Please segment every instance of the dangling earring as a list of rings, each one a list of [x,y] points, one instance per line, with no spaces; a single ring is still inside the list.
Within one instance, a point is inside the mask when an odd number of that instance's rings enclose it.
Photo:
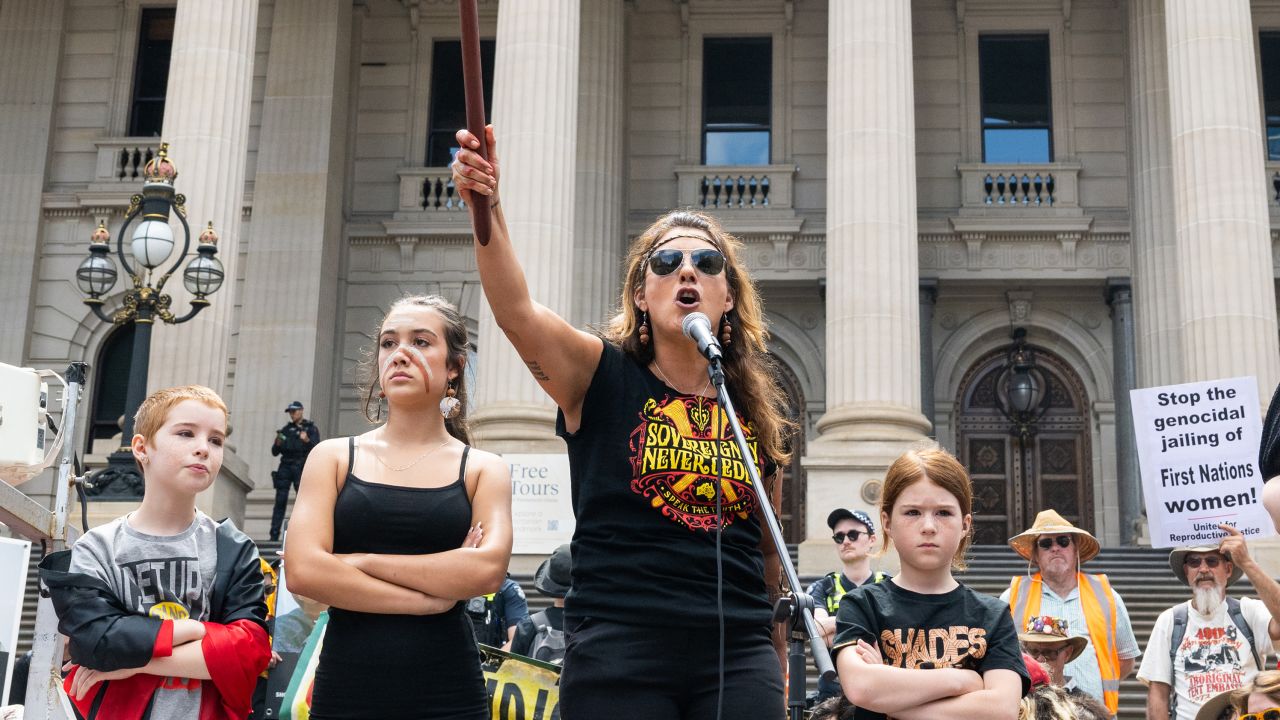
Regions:
[[[386,396],[385,391],[379,389],[378,396],[381,399],[385,399]]]
[[[727,314],[722,317],[722,323],[720,331],[720,340],[722,346],[727,346],[731,344],[732,326]]]
[[[446,394],[440,401],[439,406],[440,412],[445,419],[453,419],[461,412],[461,404],[456,395],[456,391],[451,383],[447,387]]]
[[[647,323],[647,312],[642,310],[642,319],[638,329],[639,340],[642,345],[648,345],[650,342],[650,329]]]

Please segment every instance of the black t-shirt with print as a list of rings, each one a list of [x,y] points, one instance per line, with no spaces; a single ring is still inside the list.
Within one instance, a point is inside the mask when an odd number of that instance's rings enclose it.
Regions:
[[[1022,679],[1022,691],[1024,696],[1031,685],[1008,606],[996,598],[977,592],[962,584],[945,594],[921,594],[904,589],[891,580],[879,583],[862,585],[844,595],[837,613],[837,633],[833,646],[833,656],[859,640],[878,645],[883,661],[892,666],[913,669],[951,668],[971,669],[981,674],[994,668],[1016,671]],[[881,720],[885,715],[859,708],[854,716],[855,720]]]
[[[607,341],[584,400],[579,430],[568,434],[561,413],[556,428],[568,446],[576,527],[572,543],[572,587],[566,598],[566,628],[573,629],[582,618],[598,618],[627,624],[697,627],[716,621],[716,477],[722,478],[724,526],[721,539],[725,622],[729,625],[768,625],[772,616],[762,575],[761,528],[755,514],[757,500],[725,416],[715,399],[679,394]],[[753,453],[757,453],[753,426],[740,416],[739,420]],[[763,478],[774,469],[757,465]]]

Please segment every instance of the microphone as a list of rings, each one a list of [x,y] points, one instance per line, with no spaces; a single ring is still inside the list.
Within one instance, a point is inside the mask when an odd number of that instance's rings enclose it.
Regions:
[[[712,331],[709,319],[706,315],[700,312],[694,312],[685,317],[682,323],[682,330],[685,336],[695,341],[701,354],[712,363],[718,363],[723,357],[720,344]]]

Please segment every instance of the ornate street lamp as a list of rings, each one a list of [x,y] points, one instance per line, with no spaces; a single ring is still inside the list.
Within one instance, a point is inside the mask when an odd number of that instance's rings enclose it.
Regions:
[[[1011,423],[1010,433],[1024,441],[1037,433],[1036,424],[1048,409],[1049,399],[1049,375],[1036,367],[1035,351],[1026,343],[1026,329],[1017,327],[1011,334],[1013,342],[1004,365],[996,380],[997,404],[1000,410]]]
[[[110,317],[102,311],[103,297],[112,290],[119,274],[110,256],[110,233],[102,222],[92,234],[88,255],[76,270],[76,283],[87,296],[84,301],[102,321],[120,325],[134,322],[135,330],[125,406],[122,446],[110,455],[108,466],[93,475],[89,495],[140,497],[144,486],[128,444],[133,435],[135,414],[145,396],[149,359],[151,330],[156,318],[170,324],[185,323],[210,304],[208,297],[218,291],[224,279],[224,269],[216,257],[218,237],[210,222],[198,239],[197,254],[182,271],[184,286],[192,295],[189,312],[177,318],[170,310],[172,298],[162,290],[186,257],[191,243],[184,195],[174,193],[174,181],[179,173],[167,154],[168,143],[162,143],[156,156],[145,165],[143,192],[132,196],[115,244],[115,253],[132,282],[123,299],[123,307]],[[159,270],[171,257],[176,243],[170,223],[171,210],[182,227],[183,247],[174,262],[161,274]],[[126,254],[123,241],[128,227],[142,216],[131,236],[130,252]]]

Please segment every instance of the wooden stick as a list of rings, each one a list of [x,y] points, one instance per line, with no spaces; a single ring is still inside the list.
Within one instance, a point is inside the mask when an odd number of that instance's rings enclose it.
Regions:
[[[485,126],[485,115],[482,66],[477,5],[475,0],[459,0],[459,9],[462,59],[467,126],[469,131],[479,140],[479,148],[475,150],[485,159],[489,159]],[[475,239],[483,246],[488,244],[490,237],[490,205],[488,197],[472,191],[469,207]]]

